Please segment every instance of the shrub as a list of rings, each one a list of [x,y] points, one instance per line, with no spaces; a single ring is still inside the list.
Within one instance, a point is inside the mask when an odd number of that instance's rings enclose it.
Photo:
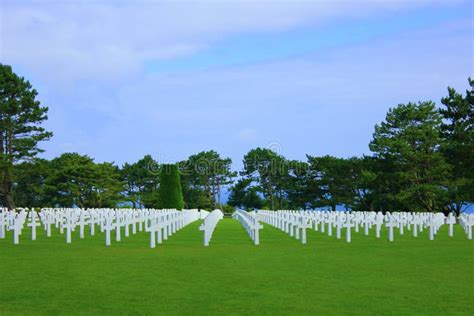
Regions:
[[[231,213],[235,212],[235,208],[233,206],[226,204],[221,208],[223,208],[223,212],[226,213],[233,214]]]
[[[160,183],[158,199],[158,207],[164,209],[173,209],[182,210],[184,206],[183,195],[182,191],[181,182],[178,166],[174,164],[169,164],[167,165],[163,165],[160,175]]]

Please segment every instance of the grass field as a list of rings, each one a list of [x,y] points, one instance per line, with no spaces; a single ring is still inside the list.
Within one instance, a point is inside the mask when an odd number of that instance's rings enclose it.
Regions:
[[[65,244],[65,236],[53,230],[53,237],[47,239],[41,229],[35,242],[30,240],[29,232],[25,230],[17,246],[13,246],[11,232],[0,243],[0,315],[138,315],[142,314],[229,315],[298,315],[302,314],[339,315],[474,315],[474,241],[468,241],[458,226],[454,238],[447,237],[447,227],[442,228],[434,241],[429,241],[426,230],[417,238],[412,238],[410,230],[400,237],[397,232],[393,243],[360,233],[353,235],[351,244],[314,231],[308,231],[308,245],[302,245],[281,231],[266,225],[261,232],[261,246],[254,246],[239,223],[231,219],[224,219],[219,223],[208,248],[202,247],[202,232],[198,231],[199,222],[194,223],[181,230],[155,249],[148,248],[149,233],[139,233],[107,248],[102,234],[80,240],[76,230],[72,244]]]

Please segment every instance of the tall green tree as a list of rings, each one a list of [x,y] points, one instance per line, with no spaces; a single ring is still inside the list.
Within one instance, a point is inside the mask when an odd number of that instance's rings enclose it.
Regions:
[[[88,207],[95,207],[99,208],[104,207],[115,207],[124,200],[121,194],[123,191],[124,185],[120,178],[119,168],[112,163],[108,162],[102,162],[104,163],[94,164],[95,178],[92,182],[91,199]]]
[[[46,189],[52,200],[53,206],[67,207],[71,207],[75,206],[83,208],[88,206],[90,198],[90,193],[92,189],[92,183],[95,179],[95,171],[93,159],[87,156],[81,155],[77,153],[65,153],[51,160],[51,167],[53,171],[46,180]]]
[[[257,186],[252,186],[252,179],[248,179],[242,178],[237,181],[234,186],[232,186],[230,190],[230,194],[228,200],[228,204],[235,207],[250,210],[260,209],[264,206],[264,202],[260,196]]]
[[[177,164],[166,164],[161,167],[158,207],[165,209],[175,209],[182,210],[184,207],[184,203],[181,185],[180,172]]]
[[[474,80],[468,79],[471,90],[467,90],[465,96],[457,92],[452,88],[448,88],[448,95],[441,101],[444,106],[439,110],[444,119],[441,126],[444,142],[442,149],[445,159],[452,167],[449,176],[448,192],[449,196],[448,209],[458,215],[459,215],[466,205],[474,202]]]
[[[378,205],[376,200],[377,184],[376,179],[377,179],[376,175],[377,165],[378,161],[372,157],[368,156],[365,156],[361,158],[353,157],[349,159],[351,166],[351,178],[350,178],[352,190],[354,195],[354,204],[350,207],[354,210],[363,211],[384,211],[383,207],[377,209]]]
[[[51,197],[51,201],[54,206],[90,208],[97,207],[116,207],[118,203],[122,201],[121,192],[123,192],[123,182],[120,181],[120,176],[118,168],[111,163],[107,163],[95,164],[92,158],[88,156],[75,153],[65,153],[51,161],[51,169],[52,171],[45,181],[47,194]]]
[[[185,201],[188,207],[207,208],[218,208],[222,209],[222,201],[221,197],[223,189],[227,187],[232,183],[236,173],[231,170],[232,162],[231,158],[222,158],[216,151],[204,151],[191,156],[185,161],[179,163],[182,177],[183,187],[183,192],[185,197]]]
[[[52,172],[50,161],[45,159],[35,158],[30,161],[24,161],[15,165],[14,184],[14,200],[16,205],[22,207],[52,207],[53,205],[46,189],[46,181]]]
[[[7,65],[0,64],[0,197],[4,205],[10,209],[14,209],[15,205],[13,197],[13,189],[15,165],[20,162],[30,160],[42,151],[38,146],[38,142],[47,140],[52,136],[52,132],[47,132],[44,128],[40,126],[47,118],[47,114],[48,108],[40,106],[40,102],[36,100],[37,92],[28,81],[14,73],[11,67]]]
[[[338,205],[344,206],[348,209],[353,206],[355,197],[354,190],[355,192],[353,175],[353,161],[351,160],[329,156],[317,157],[307,156],[309,165],[314,178],[313,185],[319,186],[319,198],[316,204],[318,206],[329,206],[334,211]]]
[[[286,160],[280,155],[269,149],[261,148],[257,148],[248,152],[244,157],[244,169],[240,174],[246,178],[250,179],[255,183],[259,190],[263,195],[268,203],[268,207],[273,210],[280,208],[286,203],[287,194],[288,164]]]
[[[380,184],[384,183],[388,188],[385,198],[394,202],[393,206],[406,210],[431,212],[441,210],[446,201],[446,187],[449,168],[440,150],[443,139],[440,130],[442,118],[432,101],[415,103],[401,104],[389,111],[384,122],[375,126],[375,131],[369,147],[383,163],[384,168],[379,170],[378,175]]]
[[[306,209],[310,207],[311,196],[312,194],[311,190],[309,190],[310,178],[309,166],[308,163],[294,160],[289,162],[287,185],[288,207],[292,209]]]
[[[126,163],[123,165],[120,171],[122,181],[125,183],[125,192],[124,192],[127,201],[131,202],[134,208],[138,208],[145,207],[149,208],[156,207],[158,200],[160,165],[149,155],[145,155],[143,158],[132,164]]]

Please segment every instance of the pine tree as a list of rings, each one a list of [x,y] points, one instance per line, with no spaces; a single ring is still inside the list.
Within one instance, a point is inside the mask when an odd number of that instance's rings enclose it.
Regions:
[[[36,100],[37,92],[27,80],[15,74],[10,66],[6,65],[0,64],[0,197],[6,207],[10,209],[15,209],[15,204],[13,198],[13,189],[15,164],[29,160],[42,151],[37,145],[41,141],[47,140],[52,136],[52,132],[47,132],[40,124],[47,119],[47,115],[48,107],[40,107],[40,102]]]

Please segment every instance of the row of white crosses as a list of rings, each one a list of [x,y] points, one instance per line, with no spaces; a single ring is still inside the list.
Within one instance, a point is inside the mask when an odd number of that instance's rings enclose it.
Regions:
[[[25,209],[18,209],[18,212],[13,211],[9,211],[3,208],[0,214],[0,238],[4,239],[7,231],[13,231],[13,244],[19,244],[19,237],[21,234],[25,224],[28,213]]]
[[[460,218],[459,216],[459,221],[460,225],[464,230],[469,240],[472,240],[472,232],[474,224],[474,214],[461,214]]]
[[[293,211],[274,211],[260,210],[257,212],[259,220],[264,222],[281,230],[300,241],[301,239],[301,243],[306,244],[306,229],[310,227],[310,219],[305,212]]]
[[[336,230],[336,238],[341,240],[342,228],[346,231],[346,242],[352,242],[352,228],[357,234],[361,228],[366,236],[374,226],[376,238],[380,238],[381,233],[381,229],[384,225],[388,231],[388,241],[394,241],[394,232],[396,228],[402,236],[405,230],[412,230],[414,238],[418,236],[418,232],[422,232],[425,228],[429,228],[429,239],[433,240],[441,227],[445,224],[449,225],[449,236],[453,237],[453,226],[456,222],[456,218],[451,213],[447,218],[441,213],[389,213],[383,214],[380,212],[345,212],[323,211],[292,211],[288,210],[274,211],[258,210],[260,220],[281,230],[287,233],[291,236],[301,240],[302,243],[306,243],[306,229],[314,227],[314,230],[323,233],[327,232],[328,236],[332,236],[334,227]],[[472,239],[472,228],[474,221],[474,215],[463,214],[460,218],[460,223],[463,227],[469,239]]]
[[[150,233],[150,247],[155,249],[156,243],[160,244],[170,236],[187,225],[201,218],[201,216],[197,210],[184,210],[180,211],[172,210],[151,210],[145,215],[146,231]]]
[[[36,240],[36,228],[43,225],[47,236],[51,237],[52,227],[59,229],[61,234],[65,232],[67,244],[72,242],[72,234],[78,227],[80,239],[84,238],[87,227],[91,236],[95,235],[95,226],[99,226],[101,232],[105,233],[105,245],[110,246],[112,232],[115,232],[115,241],[120,242],[123,229],[126,238],[130,233],[130,227],[133,235],[144,229],[150,233],[150,244],[152,248],[186,225],[199,219],[206,219],[211,213],[206,211],[188,210],[181,211],[171,210],[137,209],[72,209],[44,208],[38,212],[26,209],[18,209],[14,211],[0,209],[0,238],[5,238],[6,231],[13,231],[13,243],[17,245],[24,226],[31,227],[31,239]],[[306,244],[306,229],[310,228],[332,236],[334,227],[336,231],[336,238],[340,240],[342,228],[346,231],[346,241],[351,243],[351,233],[352,227],[356,233],[363,227],[365,235],[369,235],[370,230],[375,227],[375,236],[380,239],[381,229],[384,225],[388,231],[388,241],[394,241],[396,228],[401,236],[408,230],[412,231],[414,238],[425,229],[429,229],[429,239],[433,240],[441,226],[449,224],[449,237],[453,236],[453,226],[458,220],[451,214],[447,217],[440,213],[400,213],[350,212],[308,211],[262,211],[255,212],[236,211],[233,217],[239,220],[245,228],[256,245],[260,243],[258,230],[262,228],[259,220],[278,228]],[[472,228],[474,224],[474,214],[462,214],[458,219],[460,225],[464,230],[468,239],[472,239]],[[204,245],[208,245],[217,221],[211,225],[211,217],[208,224],[201,226],[204,233]]]
[[[248,212],[240,210],[236,210],[232,215],[234,219],[238,220],[247,232],[254,243],[254,245],[259,245],[259,230],[264,227],[259,223],[259,215],[255,212]]]
[[[159,244],[178,230],[201,217],[200,213],[196,210],[185,210],[181,211],[171,210],[137,209],[95,209],[61,208],[45,208],[37,212],[35,210],[19,209],[15,211],[8,211],[3,208],[0,212],[0,238],[5,238],[5,232],[13,229],[14,244],[18,244],[22,229],[26,226],[31,227],[31,239],[36,240],[36,228],[42,225],[46,233],[47,237],[51,237],[52,227],[59,229],[60,233],[66,235],[66,243],[72,243],[72,234],[78,227],[80,239],[84,238],[87,226],[91,236],[95,235],[96,226],[100,227],[100,231],[105,234],[105,246],[111,246],[111,234],[115,231],[115,241],[120,242],[123,230],[126,238],[130,235],[130,227],[133,235],[144,229],[151,233],[150,244],[154,248],[155,233]]]
[[[202,224],[201,224],[199,229],[204,232],[204,246],[209,246],[210,239],[211,239],[216,226],[217,226],[218,222],[224,217],[224,215],[221,210],[217,209],[209,213],[209,211],[207,215],[204,219]]]
[[[445,224],[449,224],[449,236],[453,237],[453,226],[456,221],[456,219],[451,215],[446,218],[442,213],[387,213],[384,217],[385,221],[385,225],[388,229],[389,233],[389,241],[394,241],[394,228],[398,228],[400,235],[403,235],[405,229],[413,231],[413,237],[418,237],[418,232],[422,232],[425,228],[429,228],[429,239],[433,241],[440,228]]]

